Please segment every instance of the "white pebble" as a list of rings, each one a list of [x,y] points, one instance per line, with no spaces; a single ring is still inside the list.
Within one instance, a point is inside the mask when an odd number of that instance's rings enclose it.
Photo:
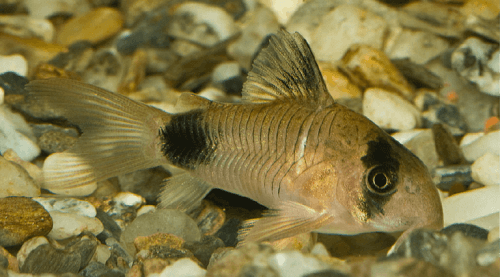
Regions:
[[[137,212],[137,217],[144,214],[148,213],[153,212],[156,210],[156,206],[152,205],[145,205],[141,207]]]
[[[471,168],[472,170],[471,177],[477,182],[482,184],[486,186],[493,185],[500,185],[500,156],[489,153],[482,156],[473,163]]]
[[[392,135],[393,138],[399,142],[399,143],[404,144],[410,141],[424,131],[426,131],[423,129],[414,129],[416,130],[411,130],[407,131],[397,132],[393,134]]]
[[[362,105],[363,105],[363,114],[380,127],[385,129],[402,130],[410,130],[420,126],[420,114],[416,107],[398,95],[379,88],[371,88],[366,90]]]
[[[68,213],[56,211],[52,211],[48,213],[51,215],[53,222],[53,228],[47,236],[48,237],[56,240],[60,240],[69,238],[80,235],[84,231],[90,232],[95,235],[100,234],[104,229],[103,224],[96,218],[92,218],[78,214],[72,213]]]
[[[24,242],[22,246],[18,252],[16,257],[19,264],[19,267],[21,267],[31,251],[42,245],[49,244],[49,242],[45,237],[39,236],[38,237],[34,237]]]
[[[76,214],[92,218],[96,216],[96,210],[94,206],[89,202],[72,198],[52,198],[38,197],[33,199],[43,206],[48,212],[56,211],[66,213]]]
[[[444,222],[445,227],[455,223],[460,223],[467,222],[497,213],[500,211],[500,203],[498,199],[500,188],[499,186],[488,186],[481,188],[472,190],[461,193],[455,194],[443,200]]]
[[[268,258],[269,266],[281,276],[294,277],[300,277],[312,273],[323,270],[328,269],[328,266],[313,257],[304,255],[298,251],[292,251],[290,252],[283,252],[275,254]]]
[[[5,93],[3,88],[1,86],[0,88],[0,104],[1,106],[4,102],[4,97]]]
[[[212,81],[215,83],[221,82],[238,76],[240,75],[240,68],[238,63],[236,62],[225,62],[227,63],[222,63],[215,67],[212,74]]]
[[[36,140],[30,127],[21,115],[11,112],[6,106],[0,106],[0,154],[2,154],[9,149],[11,149],[18,154],[21,159],[26,161],[30,161],[37,157],[41,152],[41,150],[35,142]]]
[[[317,59],[321,61],[338,61],[353,44],[365,44],[377,49],[381,49],[388,30],[388,24],[384,19],[369,11],[364,10],[352,5],[343,4],[337,7],[323,17],[312,37],[311,46]]]
[[[2,65],[0,68],[0,74],[2,74],[8,72],[13,72],[21,76],[26,76],[27,74],[28,66],[27,61],[23,56],[18,54],[13,54],[15,55],[4,56],[0,55],[0,64]]]
[[[206,274],[206,270],[202,268],[192,260],[188,258],[183,258],[176,261],[172,264],[166,267],[159,275],[161,277],[168,277],[172,276],[181,277],[204,277]]]
[[[186,2],[179,5],[175,10],[174,14],[179,15],[188,15],[192,16],[193,21],[198,24],[205,24],[211,27],[212,29],[217,35],[220,40],[225,40],[233,35],[238,32],[238,28],[235,23],[232,16],[228,14],[226,10],[217,6],[194,2]]]
[[[132,207],[137,209],[138,208],[146,202],[144,198],[142,196],[129,192],[121,192],[112,198],[118,204],[125,207]]]
[[[324,245],[325,244],[320,243],[316,243],[310,253],[310,254],[315,255],[321,256],[330,257],[330,255],[328,251]]]
[[[489,152],[489,153],[500,156],[500,129],[486,134],[477,139],[472,142],[467,144],[463,143],[461,146],[464,156],[467,161],[472,162],[476,160],[480,157]]]
[[[35,183],[26,170],[21,166],[13,162],[8,161],[4,157],[0,156],[0,198],[12,196],[18,196],[35,197],[40,195],[40,189]]]
[[[460,142],[460,147],[463,148],[468,145],[475,141],[481,137],[485,135],[485,133],[483,132],[479,132],[475,133],[466,133]]]

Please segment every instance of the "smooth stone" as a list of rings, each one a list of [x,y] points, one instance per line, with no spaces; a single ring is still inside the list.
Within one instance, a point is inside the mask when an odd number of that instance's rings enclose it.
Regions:
[[[436,150],[444,166],[452,165],[465,164],[466,162],[463,156],[461,149],[455,139],[451,133],[449,129],[442,124],[434,124],[431,129],[433,134]]]
[[[141,196],[145,201],[152,204],[157,203],[159,195],[163,186],[163,180],[171,176],[167,171],[160,167],[156,167],[149,169],[136,171],[128,174],[121,175],[117,176],[120,187],[122,191],[127,191],[133,193],[137,196]],[[143,205],[146,202],[142,202]]]
[[[48,212],[56,211],[61,212],[67,213],[76,214],[89,217],[96,217],[96,210],[94,206],[89,202],[72,198],[57,198],[39,197],[33,199],[43,206]]]
[[[313,247],[310,252],[310,254],[318,256],[322,256],[329,257],[331,256],[323,243],[317,242]]]
[[[52,42],[54,37],[55,31],[53,24],[49,20],[45,19],[38,19],[25,15],[2,15],[0,18],[0,30],[5,33],[20,37],[27,38],[31,38],[33,37],[38,38],[48,43]]]
[[[316,234],[310,232],[306,232],[294,236],[281,239],[270,242],[268,243],[277,251],[297,250],[303,253],[310,252],[316,242],[316,238],[317,238]]]
[[[25,0],[23,4],[29,12],[30,16],[41,19],[42,18],[47,18],[61,14],[78,15],[83,14],[87,12],[91,9],[89,1],[83,0],[47,0],[43,1],[35,0]]]
[[[117,49],[121,54],[130,55],[139,48],[152,48],[165,49],[170,46],[170,40],[169,35],[166,29],[171,20],[167,13],[167,9],[160,9],[160,10],[147,14],[145,18],[140,21],[133,29],[122,32],[116,42]]]
[[[208,265],[213,252],[219,248],[223,248],[225,246],[222,240],[216,237],[208,235],[210,236],[205,236],[198,242],[188,242],[184,243],[182,247],[187,249],[191,251],[194,255],[202,264],[206,269]]]
[[[289,19],[286,25],[286,29],[290,32],[298,32],[310,43],[312,40],[313,33],[321,22],[322,18],[340,4],[335,1],[315,0],[309,0],[311,1],[306,1],[301,5],[298,8]]]
[[[396,59],[409,58],[409,60],[418,64],[425,64],[430,60],[438,56],[448,49],[450,45],[446,40],[429,32],[406,29],[400,29],[402,31],[391,34],[392,38],[385,43],[384,50],[391,59]]]
[[[485,229],[475,225],[459,223],[457,223],[448,226],[440,231],[442,233],[446,235],[451,238],[454,233],[456,232],[460,232],[464,235],[468,237],[471,237],[476,238],[482,240],[487,240],[488,235],[489,231]]]
[[[93,56],[95,51],[92,47],[92,44],[88,41],[78,41],[68,46],[67,51],[63,51],[48,61],[49,64],[69,72],[74,72],[80,74],[84,72],[89,65]]]
[[[500,80],[500,74],[496,73],[484,65],[488,64],[489,60],[492,59],[491,55],[496,47],[494,44],[485,42],[478,38],[474,37],[470,37],[464,41],[461,45],[456,48],[451,55],[451,67],[455,70],[462,76],[471,82],[477,85],[481,92],[487,93],[496,96],[500,96],[500,91],[499,93],[500,86],[498,83]]]
[[[3,56],[5,55],[0,55],[0,64],[2,64],[2,67],[0,69],[0,74],[6,73],[7,72],[13,72],[21,76],[26,76],[28,71],[28,66],[27,61],[23,56],[18,54],[13,54],[15,55]]]
[[[439,90],[439,96],[446,98],[450,95],[455,95],[454,100],[455,109],[459,111],[458,113],[448,108],[443,111],[445,115],[449,115],[449,117],[459,114],[462,119],[459,119],[457,127],[462,125],[460,121],[464,122],[467,129],[461,131],[474,132],[484,131],[484,123],[492,116],[491,112],[495,109],[494,105],[498,102],[498,98],[482,93],[478,90],[477,86],[473,84],[458,74],[455,70],[447,68],[438,58],[428,63],[426,66],[429,70],[442,79],[447,85]]]
[[[70,241],[62,250],[60,246],[49,244],[40,244],[35,247],[31,246],[29,251],[23,251],[24,260],[20,265],[21,272],[40,274],[41,273],[64,273],[69,272],[76,273],[87,266],[95,252],[96,248],[98,244],[95,238],[91,238],[84,236]]]
[[[215,234],[215,236],[219,238],[223,241],[226,246],[230,247],[234,247],[237,245],[238,241],[237,236],[239,227],[242,222],[240,219],[234,218],[230,218],[224,222],[224,224]]]
[[[190,212],[188,215],[195,220],[203,236],[213,235],[222,227],[226,220],[226,216],[224,210],[220,208],[208,201],[202,201],[201,205],[197,208]]]
[[[398,130],[410,130],[416,128],[421,124],[419,111],[410,103],[401,97],[395,94],[380,88],[370,88],[365,91],[363,102],[363,114],[380,127],[385,129]]]
[[[125,277],[124,273],[116,269],[112,269],[106,266],[105,264],[93,261],[88,264],[88,266],[83,269],[80,273],[81,276],[88,277]]]
[[[476,15],[485,19],[489,20],[493,20],[497,17],[500,12],[500,5],[497,1],[479,0],[473,1],[466,1],[464,5],[461,7],[460,11],[467,15],[473,14],[471,15]]]
[[[465,159],[470,162],[473,162],[485,154],[490,153],[494,155],[500,156],[500,143],[498,143],[500,140],[500,130],[490,132],[467,144],[461,143],[461,146]]]
[[[250,243],[238,248],[221,248],[213,253],[208,268],[207,277],[221,277],[244,276],[263,276],[278,277],[279,275],[268,266],[268,258],[272,256],[275,252],[271,246],[263,244]]]
[[[245,23],[241,28],[241,35],[235,42],[231,43],[227,49],[228,54],[239,63],[242,68],[248,71],[251,67],[252,62],[266,37],[278,31],[280,27],[276,15],[268,8],[260,4],[256,9],[248,12],[244,15],[243,19]]]
[[[137,209],[141,206],[146,203],[145,199],[139,195],[129,192],[121,192],[119,193],[113,197],[113,201],[115,201],[117,205],[121,205],[125,207],[131,207],[135,209]]]
[[[303,3],[303,0],[283,0],[279,1],[271,0],[263,0],[262,3],[270,8],[274,13],[277,17],[279,23],[283,25],[287,23],[289,19],[295,12]]]
[[[500,240],[497,239],[497,240],[493,242],[486,245],[486,246],[479,250],[476,256],[476,260],[478,265],[483,266],[488,266],[492,264],[500,258]]]
[[[124,21],[122,14],[118,10],[107,7],[101,7],[96,9],[95,9],[84,15],[70,19],[62,26],[57,34],[56,41],[57,42],[64,45],[70,45],[78,41],[84,40],[89,41],[94,44],[96,44],[106,39],[111,37],[119,32],[123,25]]]
[[[400,258],[402,259],[381,261],[370,266],[370,277],[398,277],[402,276],[409,277],[417,277],[421,276],[432,277],[455,277],[455,275],[451,273],[447,270],[442,267],[420,259],[410,258]],[[332,275],[332,277],[345,277],[342,275]],[[362,267],[362,269],[366,267]],[[330,275],[326,275],[326,277]]]
[[[71,148],[76,142],[78,138],[58,131],[47,131],[42,134],[38,139],[38,144],[41,149],[42,150],[50,154],[58,152],[62,152],[66,150]]]
[[[298,251],[293,251],[289,252],[284,252],[275,254],[268,258],[269,266],[277,272],[281,276],[297,277],[301,277],[307,274],[313,273],[319,271],[329,269],[329,266],[317,259],[313,257],[305,255]]]
[[[413,99],[413,94],[412,89],[406,80],[396,67],[385,54],[385,53],[377,49],[364,45],[354,45],[348,50],[342,58],[340,67],[356,85],[363,88],[376,87],[382,88],[396,92],[408,100]]]
[[[311,46],[317,59],[321,61],[329,61],[333,62],[339,60],[353,44],[364,44],[380,50],[383,46],[383,42],[388,26],[384,19],[371,12],[361,9],[351,5],[340,5],[322,18],[321,22],[312,37]]]
[[[333,65],[329,63],[319,63],[320,70],[328,90],[333,99],[348,98],[362,98],[362,91],[343,73],[339,69]]]
[[[15,271],[18,271],[18,261],[16,257],[11,254],[4,248],[0,246],[0,271],[3,269]]]
[[[20,165],[16,163],[6,160],[4,157],[0,156],[0,176],[2,176],[0,179],[0,198],[12,196],[20,196],[35,197],[41,195],[40,189],[25,169]]]
[[[228,62],[220,64],[214,68],[212,75],[212,81],[216,87],[223,89],[226,93],[234,95],[241,95],[243,84],[246,79],[242,76],[240,67],[238,62]]]
[[[137,210],[137,216],[139,216],[147,213],[154,212],[156,210],[156,206],[152,205],[145,205],[143,206]]]
[[[426,110],[422,114],[423,127],[432,128],[433,125],[438,124],[442,124],[446,126],[453,135],[459,136],[464,134],[468,128],[466,123],[462,114],[457,106],[452,104],[440,103],[441,104],[432,105]]]
[[[202,268],[197,264],[188,258],[183,258],[176,261],[167,267],[160,273],[159,277],[167,277],[171,276],[182,277],[205,277],[206,273],[206,270]]]
[[[24,57],[27,61],[28,67],[28,75],[35,71],[37,66],[41,63],[43,63],[51,59],[58,54],[63,51],[67,51],[67,48],[61,45],[53,43],[48,43],[41,40],[37,38],[23,38],[3,33],[0,33],[0,41],[3,41],[0,45],[0,53],[11,53],[14,48],[16,53],[22,53]]]
[[[123,57],[113,48],[101,48],[94,53],[88,66],[82,74],[82,81],[108,90],[114,92],[116,92],[120,83],[125,70],[125,63]]]
[[[392,64],[394,64],[398,70],[411,84],[418,88],[429,88],[435,90],[439,90],[444,85],[442,79],[438,76],[434,74],[430,71],[423,65],[412,62],[409,58],[405,58],[401,59],[391,59]]]
[[[473,179],[477,182],[482,184],[486,186],[496,185],[500,185],[500,156],[489,153],[486,153],[478,159],[472,164],[472,171],[471,175]]]
[[[52,231],[48,235],[48,237],[56,240],[60,240],[70,238],[78,235],[84,232],[89,232],[95,235],[100,234],[104,229],[103,225],[98,218],[85,216],[78,213],[72,213],[62,212],[54,210],[50,212],[52,218],[54,223]]]
[[[497,49],[496,51],[492,53],[491,58],[487,64],[488,66],[493,72],[500,73],[500,49]]]
[[[30,161],[37,157],[41,152],[40,148],[36,145],[36,140],[29,125],[28,125],[23,117],[19,114],[11,112],[6,106],[0,106],[0,153],[3,153],[9,149],[13,149],[23,160]]]
[[[223,41],[236,34],[239,30],[232,17],[227,11],[220,7],[199,2],[185,2],[178,5],[173,9],[174,20],[170,24],[169,34],[190,41],[199,43],[206,46],[212,46],[218,42]],[[190,29],[194,29],[190,34],[185,31]],[[182,20],[188,17],[190,21]]]
[[[128,225],[122,233],[120,240],[122,242],[129,253],[134,254],[135,252],[135,248],[133,242],[137,236],[147,236],[158,232],[172,234],[182,238],[187,241],[199,241],[201,237],[200,231],[193,220],[183,212],[177,210],[159,209],[154,212],[145,214],[138,217]]]
[[[128,62],[127,63],[128,67],[125,72],[123,77],[118,87],[117,92],[121,94],[127,95],[133,92],[136,92],[140,83],[144,80],[146,74],[147,60],[147,52],[141,49],[139,49],[134,52],[130,58],[127,57]]]
[[[49,233],[53,226],[53,222],[49,213],[38,203],[28,198],[22,197],[8,197],[4,198],[0,198],[0,246],[7,246],[5,247],[19,245],[30,238],[37,236],[43,236]]]
[[[497,227],[500,226],[500,212],[496,212],[479,218],[467,221],[466,223],[478,226],[487,230],[492,230]]]
[[[171,234],[165,233],[157,233],[147,236],[139,236],[134,239],[134,243],[135,249],[139,252],[142,250],[149,250],[153,247],[159,246],[178,250],[182,249],[182,246],[185,240],[177,236]]]
[[[0,89],[0,104],[1,106],[4,102],[5,92],[3,88],[1,86]]]
[[[119,239],[121,235],[122,231],[122,230],[118,225],[113,218],[101,209],[97,207],[96,212],[96,218],[100,220],[103,225],[104,230],[101,234],[97,235],[97,238],[102,241],[105,242],[107,238],[112,237],[116,239]]]
[[[489,186],[457,194],[446,198],[442,201],[444,214],[444,227],[456,223],[460,223],[467,222],[487,216],[491,214],[498,213],[500,210],[500,205],[498,205],[498,196],[500,192],[500,186]]]
[[[46,237],[41,236],[37,236],[39,237],[34,237],[30,239],[23,243],[23,244],[17,253],[16,257],[18,262],[19,262],[19,265],[22,265],[28,256],[30,252],[31,252],[38,247],[42,245],[46,245],[50,244]]]
[[[471,176],[471,167],[467,163],[463,165],[457,165],[441,167],[434,168],[432,171],[433,181],[436,186],[440,189],[444,191],[450,191],[454,185],[460,185],[463,187],[470,185],[473,181],[473,179]]]

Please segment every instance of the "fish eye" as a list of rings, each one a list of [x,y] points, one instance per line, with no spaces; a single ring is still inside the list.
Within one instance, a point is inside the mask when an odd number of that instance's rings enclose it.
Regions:
[[[394,172],[390,167],[382,166],[376,166],[370,169],[366,179],[367,184],[369,189],[373,192],[380,194],[385,194],[393,190],[395,186],[396,178]]]

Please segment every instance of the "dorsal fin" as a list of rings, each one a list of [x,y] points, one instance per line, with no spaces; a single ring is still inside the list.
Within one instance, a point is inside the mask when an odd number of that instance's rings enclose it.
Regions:
[[[261,103],[269,102],[277,100],[287,100],[298,101],[308,105],[314,105],[320,107],[328,106],[334,102],[327,89],[316,61],[309,46],[303,37],[297,33],[291,34],[284,30],[280,30],[277,35],[273,35],[270,39],[269,46],[260,52],[254,62],[252,70],[248,75],[248,79],[243,86],[243,99],[248,102]]]

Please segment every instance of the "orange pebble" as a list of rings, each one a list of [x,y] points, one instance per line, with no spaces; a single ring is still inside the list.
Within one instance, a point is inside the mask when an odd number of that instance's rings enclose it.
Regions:
[[[451,91],[447,93],[446,97],[450,102],[455,103],[458,101],[458,95],[455,91]]]
[[[491,116],[485,123],[485,128],[484,126],[485,132],[491,131],[498,128],[494,126],[499,125],[500,119],[498,117],[494,116]]]

